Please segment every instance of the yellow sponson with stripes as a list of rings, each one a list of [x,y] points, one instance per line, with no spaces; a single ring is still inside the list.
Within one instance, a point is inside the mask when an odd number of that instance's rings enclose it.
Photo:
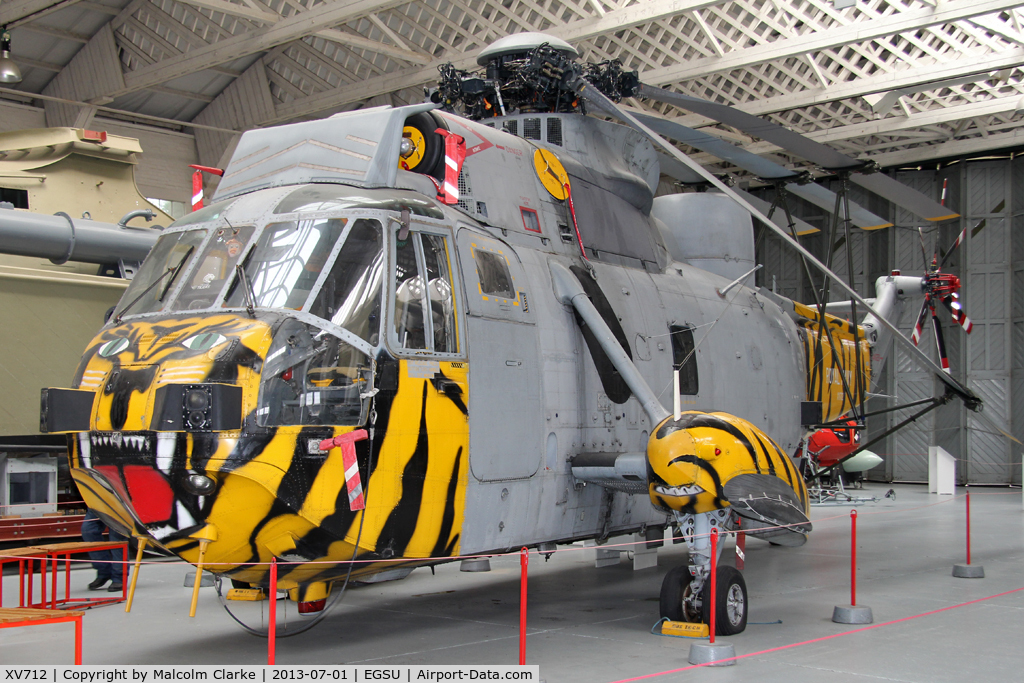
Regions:
[[[669,416],[657,426],[649,440],[647,450],[649,494],[653,504],[659,509],[686,514],[698,514],[728,507],[730,503],[725,494],[725,486],[732,478],[746,474],[760,474],[778,477],[792,488],[799,502],[806,508],[807,496],[803,480],[785,452],[766,434],[748,421],[724,412],[707,413],[698,411],[682,412],[678,421]]]
[[[871,353],[864,329],[845,320],[826,313],[825,318],[831,338],[822,329],[817,309],[796,302],[795,309],[800,335],[804,344],[806,364],[806,400],[822,403],[822,420],[826,422],[834,420],[845,414],[853,407],[843,385],[844,377],[849,391],[855,399],[855,405],[862,404],[871,382]],[[839,347],[838,351],[833,347],[833,343]]]
[[[315,387],[358,395],[372,389],[370,368],[346,360],[345,353],[324,351],[302,366],[280,363],[277,349],[303,331],[292,318],[262,311],[259,320],[232,314],[167,317],[110,325],[86,349],[73,388],[94,392],[89,430],[73,434],[72,475],[88,506],[140,537],[146,537],[191,563],[199,561],[200,541],[208,542],[204,568],[254,586],[268,586],[268,561],[279,558],[279,586],[301,603],[324,599],[332,581],[347,577],[352,558],[359,560],[350,574],[355,577],[458,555],[468,473],[467,362],[440,362],[437,375],[457,384],[463,393],[451,397],[430,386],[433,378],[409,371],[408,362],[379,353],[376,366],[393,365],[396,387],[376,387],[376,438],[354,443],[367,508],[351,510],[340,448],[320,452],[321,441],[359,429],[358,398],[348,427],[335,424],[292,425],[260,410],[301,405],[301,397],[275,396],[302,367]],[[237,421],[231,428],[190,431],[184,425],[161,422],[161,415],[180,415],[194,388],[211,388],[213,403],[230,400]]]

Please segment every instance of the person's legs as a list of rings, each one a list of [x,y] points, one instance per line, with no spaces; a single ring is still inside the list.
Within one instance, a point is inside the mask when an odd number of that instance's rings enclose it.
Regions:
[[[109,551],[112,562],[108,565],[110,568],[111,581],[112,581],[109,591],[116,591],[121,590],[121,586],[128,573],[127,565],[123,564],[125,557],[120,549],[114,549]],[[110,542],[124,542],[128,540],[127,537],[114,530],[113,528],[108,528],[108,534]]]
[[[111,551],[92,551],[88,554],[97,573],[96,579],[88,585],[90,590],[97,590],[109,581],[112,577],[112,565],[107,560],[111,559]],[[95,512],[88,510],[82,523],[82,539],[87,542],[101,542],[105,540],[103,534],[104,524]]]

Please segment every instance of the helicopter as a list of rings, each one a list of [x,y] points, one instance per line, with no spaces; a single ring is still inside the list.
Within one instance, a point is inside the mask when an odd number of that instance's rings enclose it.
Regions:
[[[70,387],[42,391],[41,431],[67,434],[73,476],[87,504],[109,523],[239,585],[268,589],[268,562],[279,560],[278,584],[303,614],[323,617],[333,588],[378,575],[396,579],[418,567],[526,547],[551,550],[557,545],[638,533],[655,545],[669,527],[690,542],[687,563],[669,571],[659,592],[661,615],[678,621],[708,622],[712,533],[743,532],[777,545],[801,545],[811,531],[806,484],[791,458],[809,431],[861,409],[878,371],[905,301],[924,296],[932,280],[895,274],[878,279],[875,301],[868,303],[799,244],[795,220],[789,231],[651,129],[658,126],[688,143],[717,144],[679,126],[635,116],[615,103],[634,94],[720,113],[714,105],[646,86],[614,63],[580,66],[573,46],[542,34],[520,34],[497,41],[480,54],[483,75],[442,69],[440,88],[423,104],[365,109],[243,134],[209,204],[165,228],[114,311],[84,352]],[[753,215],[852,298],[853,323],[826,311],[827,295],[810,307],[754,286]],[[952,216],[935,202],[835,153],[831,168],[938,221]],[[718,577],[718,633],[739,633],[746,626],[747,592],[741,572],[724,566]],[[978,411],[982,400],[906,341],[907,350],[948,387],[935,406],[956,396]],[[698,179],[718,191],[654,197],[663,170]],[[767,169],[780,188],[804,191],[806,178]],[[623,123],[585,115],[588,107]],[[740,149],[718,151],[749,163]]]

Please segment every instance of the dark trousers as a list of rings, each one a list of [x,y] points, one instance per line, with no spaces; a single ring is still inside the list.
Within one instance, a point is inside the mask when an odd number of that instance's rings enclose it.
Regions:
[[[122,555],[119,550],[102,550],[89,552],[93,567],[97,570],[97,579],[108,579],[115,583],[123,582],[124,568]],[[85,542],[100,542],[108,540],[103,535],[105,524],[94,511],[88,510],[82,523],[82,537]],[[109,542],[121,542],[127,540],[125,536],[109,528]]]

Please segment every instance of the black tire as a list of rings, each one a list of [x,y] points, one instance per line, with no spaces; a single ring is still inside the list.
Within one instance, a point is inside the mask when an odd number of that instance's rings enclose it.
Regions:
[[[746,585],[741,573],[732,566],[718,566],[716,581],[716,610],[715,629],[716,635],[728,636],[744,632],[747,622],[748,602]],[[702,613],[704,623],[710,623],[710,580],[704,586]]]
[[[230,579],[232,588],[237,589],[249,589],[252,587],[250,583],[234,579]]]
[[[426,145],[422,159],[414,166],[408,169],[415,172],[434,176],[443,180],[444,162],[444,139],[435,132],[440,125],[429,112],[421,112],[406,119],[404,126],[416,128],[423,137]]]
[[[686,621],[682,602],[686,588],[692,579],[687,565],[681,565],[670,570],[663,579],[660,595],[660,617],[681,622]]]

